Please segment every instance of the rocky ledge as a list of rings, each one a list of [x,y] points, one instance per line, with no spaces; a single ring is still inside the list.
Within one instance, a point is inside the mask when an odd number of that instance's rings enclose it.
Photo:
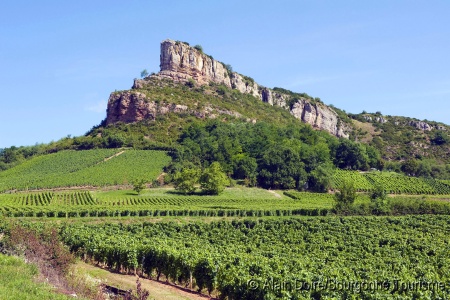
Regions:
[[[151,78],[168,79],[182,83],[193,80],[200,85],[212,82],[224,85],[232,89],[237,89],[242,93],[251,94],[256,98],[269,104],[282,107],[289,110],[292,115],[303,122],[310,124],[317,129],[325,130],[338,137],[348,137],[349,126],[339,120],[337,113],[331,108],[320,102],[300,97],[292,101],[290,94],[281,92],[259,85],[251,78],[231,71],[231,68],[207,55],[201,50],[179,41],[166,40],[161,43],[160,66],[160,72]],[[145,99],[145,95],[141,93],[132,93],[127,91],[111,94],[108,102],[107,115],[107,125],[120,121],[129,123],[138,121],[148,118],[153,118],[158,114],[181,111],[186,112],[187,107],[169,104],[164,106],[159,106],[149,99]],[[146,85],[146,79],[134,81],[133,89],[139,89]],[[206,112],[191,112],[203,117]]]

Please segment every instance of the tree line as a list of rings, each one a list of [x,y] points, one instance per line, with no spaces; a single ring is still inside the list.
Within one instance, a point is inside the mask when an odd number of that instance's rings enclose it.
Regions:
[[[380,154],[376,148],[345,139],[338,139],[324,132],[313,130],[309,125],[299,124],[292,124],[288,126],[282,126],[261,122],[255,124],[245,123],[225,123],[218,120],[210,120],[206,122],[195,122],[182,131],[178,140],[179,147],[178,151],[172,153],[173,161],[168,170],[171,175],[169,179],[179,184],[181,178],[195,178],[198,173],[216,163],[220,164],[220,168],[230,179],[241,180],[248,186],[259,186],[265,188],[310,190],[320,192],[328,191],[335,168],[359,170],[367,170],[371,168],[382,168],[383,164]]]

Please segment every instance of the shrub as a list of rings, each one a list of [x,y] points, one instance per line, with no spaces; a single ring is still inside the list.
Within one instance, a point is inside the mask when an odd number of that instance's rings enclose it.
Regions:
[[[356,198],[356,190],[354,182],[350,180],[344,180],[341,185],[340,184],[339,190],[335,195],[335,204],[334,209],[339,213],[349,213],[354,202]]]

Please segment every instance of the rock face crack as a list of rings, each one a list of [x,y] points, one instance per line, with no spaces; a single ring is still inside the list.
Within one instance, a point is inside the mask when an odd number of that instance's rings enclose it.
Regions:
[[[152,77],[160,79],[166,78],[178,82],[183,83],[193,80],[202,85],[212,82],[225,85],[229,88],[237,89],[242,93],[249,94],[262,101],[274,106],[279,106],[289,110],[294,117],[318,129],[325,130],[338,137],[347,137],[350,129],[338,123],[339,119],[337,113],[331,108],[322,103],[312,103],[308,98],[301,98],[291,104],[290,95],[259,85],[250,78],[235,72],[229,74],[228,70],[224,64],[185,43],[171,40],[165,40],[161,43],[160,66],[160,72]],[[159,107],[144,95],[136,91],[127,91],[111,94],[108,102],[107,115],[107,124],[121,121],[126,123],[139,121],[148,118],[154,118],[161,113],[183,111],[183,109],[175,109],[169,104],[165,107]],[[145,80],[136,79],[132,89],[138,89],[145,86]],[[203,116],[203,112],[196,113]]]

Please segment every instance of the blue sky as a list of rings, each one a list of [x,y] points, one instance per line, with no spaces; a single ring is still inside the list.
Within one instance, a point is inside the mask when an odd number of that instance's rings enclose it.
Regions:
[[[150,72],[159,72],[159,44],[166,38],[202,45],[205,52],[217,59],[233,66],[235,71],[254,78],[258,83],[270,87],[282,87],[298,92],[304,92],[352,113],[381,111],[384,115],[399,115],[450,123],[450,1],[322,1],[318,0],[300,1],[142,1],[138,0],[130,1],[26,1],[3,1],[0,11],[0,148],[50,142],[69,135],[82,135],[106,117],[106,103],[111,92],[130,88],[135,77],[145,68]]]

